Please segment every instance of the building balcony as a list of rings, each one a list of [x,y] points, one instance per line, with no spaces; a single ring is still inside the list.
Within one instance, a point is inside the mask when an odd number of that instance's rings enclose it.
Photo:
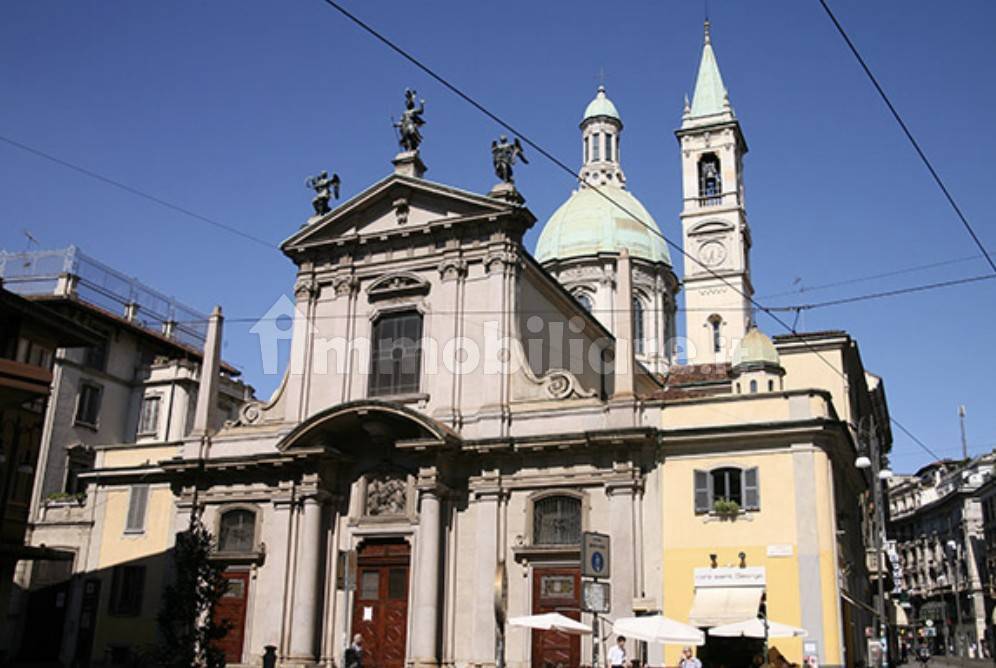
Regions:
[[[31,400],[40,396],[48,396],[50,389],[50,384],[52,380],[52,372],[47,368],[24,363],[9,359],[0,358],[0,395],[5,403],[16,404]]]

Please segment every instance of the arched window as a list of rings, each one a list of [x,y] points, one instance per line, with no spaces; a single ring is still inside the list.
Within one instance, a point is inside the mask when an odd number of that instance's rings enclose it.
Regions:
[[[593,303],[590,297],[587,293],[579,292],[574,294],[575,298],[578,302],[587,312],[591,313],[593,309]]]
[[[255,548],[256,513],[251,510],[245,509],[233,509],[223,513],[221,517],[219,534],[218,551],[225,553],[244,553],[253,552]]]
[[[533,507],[533,545],[576,545],[580,543],[581,533],[581,502],[579,498],[563,495],[543,497],[535,501]]]
[[[700,203],[705,206],[720,205],[722,197],[722,188],[720,166],[720,161],[714,153],[707,153],[699,160],[698,167]]]
[[[715,314],[709,317],[709,323],[711,328],[713,352],[718,354],[721,350],[722,345],[721,334],[721,317]]]
[[[633,332],[635,353],[640,355],[644,354],[645,348],[645,317],[644,308],[642,302],[638,297],[634,297],[632,303],[633,327]]]
[[[750,383],[750,393],[757,393],[758,391],[758,385],[756,380],[751,380]]]

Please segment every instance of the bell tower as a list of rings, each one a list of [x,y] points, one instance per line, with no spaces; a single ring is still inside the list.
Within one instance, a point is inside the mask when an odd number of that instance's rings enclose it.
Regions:
[[[685,258],[684,283],[686,315],[687,360],[691,364],[729,362],[738,343],[746,334],[751,323],[751,305],[748,297],[753,295],[749,259],[751,239],[744,203],[743,158],[748,149],[721,77],[711,42],[710,25],[706,20],[702,54],[691,104],[686,100],[680,129],[676,131],[682,158],[683,204],[681,215],[684,251],[698,262]]]

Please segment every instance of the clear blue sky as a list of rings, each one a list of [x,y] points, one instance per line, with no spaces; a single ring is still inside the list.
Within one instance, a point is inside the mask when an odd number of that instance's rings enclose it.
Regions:
[[[427,100],[424,153],[429,178],[484,193],[493,183],[488,147],[499,128],[317,0],[286,2],[107,2],[5,2],[0,9],[0,133],[276,243],[298,229],[311,211],[304,178],[328,167],[341,174],[346,198],[387,174],[396,146],[390,122],[408,85]],[[974,247],[815,0],[710,1],[714,41],[721,69],[751,149],[746,161],[748,211],[754,239],[753,276],[762,303],[799,303],[983,273],[981,258],[796,296],[767,298],[801,286],[814,286],[976,254]],[[579,161],[578,120],[604,69],[609,93],[624,117],[623,160],[630,186],[669,237],[679,240],[679,158],[673,131],[679,123],[683,96],[692,87],[701,47],[702,2],[345,2],[348,6],[573,166]],[[279,254],[0,143],[0,248],[23,250],[25,227],[47,248],[71,245],[204,311],[221,302],[228,317],[256,317],[293,284],[293,266]],[[996,249],[991,203],[996,135],[987,128],[995,107],[996,3],[980,0],[955,3],[833,0],[834,8],[989,247]],[[996,281],[808,313],[801,324],[807,329],[844,328],[859,340],[866,367],[884,376],[892,413],[945,457],[959,453],[957,404],[967,404],[970,448],[976,454],[996,446],[996,413],[993,404]],[[540,222],[526,240],[531,249],[543,222],[572,189],[572,181],[533,152],[517,181]],[[228,323],[224,353],[266,397],[278,380],[262,375],[256,340],[247,324]],[[897,433],[893,462],[898,470],[911,470],[929,458],[904,436]],[[761,327],[776,334],[778,326],[762,317]]]

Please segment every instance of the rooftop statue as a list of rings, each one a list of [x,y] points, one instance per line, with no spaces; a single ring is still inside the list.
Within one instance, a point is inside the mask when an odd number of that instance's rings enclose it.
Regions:
[[[425,100],[420,100],[416,108],[416,91],[409,89],[405,89],[405,109],[400,120],[394,123],[400,134],[399,142],[404,151],[416,151],[422,141],[422,137],[419,128],[426,123],[422,117]]]
[[[518,157],[524,164],[528,164],[521,144],[519,139],[515,138],[514,143],[509,143],[506,135],[501,135],[499,141],[492,141],[492,154],[495,173],[502,182],[510,184],[514,183],[513,172],[513,165]]]
[[[327,171],[323,171],[317,176],[306,179],[306,186],[316,192],[316,196],[313,199],[313,206],[315,211],[315,215],[319,216],[331,212],[330,201],[333,197],[338,200],[339,196],[340,178],[336,173],[329,178]]]

